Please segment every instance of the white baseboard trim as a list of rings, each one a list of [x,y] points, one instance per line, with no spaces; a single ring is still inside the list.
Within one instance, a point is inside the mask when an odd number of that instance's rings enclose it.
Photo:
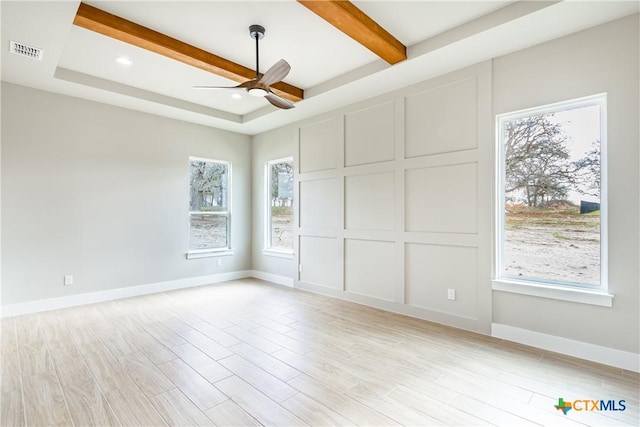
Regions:
[[[484,326],[483,322],[475,318],[458,315],[440,311],[432,310],[403,303],[385,300],[374,297],[327,287],[309,282],[295,281],[294,288],[347,301],[401,315],[411,317],[429,322],[436,323],[486,335],[490,335],[490,328]]]
[[[498,323],[492,323],[492,336],[498,338],[555,352],[627,370],[635,372],[640,372],[640,354],[625,351],[579,341],[520,328]]]
[[[249,272],[251,277],[267,281],[281,285],[289,287],[294,287],[294,282],[292,277],[288,277],[274,274],[256,270],[250,270]]]
[[[55,298],[32,301],[23,303],[4,305],[0,306],[0,318],[9,317],[94,303],[136,296],[199,286],[252,277],[256,277],[251,270],[209,275],[141,285],[114,289]]]

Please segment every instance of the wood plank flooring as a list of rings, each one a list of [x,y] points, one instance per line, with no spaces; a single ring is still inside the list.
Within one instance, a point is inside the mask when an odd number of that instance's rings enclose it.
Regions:
[[[1,365],[0,426],[103,426],[223,425],[228,426],[366,425],[371,426],[410,425],[567,425],[639,425],[640,375],[330,298],[268,284],[258,280],[248,279],[5,319],[1,321]],[[582,399],[626,400],[626,411],[571,411],[566,415],[554,408],[560,396],[567,401]]]

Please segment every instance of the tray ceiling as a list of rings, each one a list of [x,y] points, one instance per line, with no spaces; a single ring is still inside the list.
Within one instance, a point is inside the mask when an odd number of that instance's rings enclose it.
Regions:
[[[260,24],[266,28],[266,37],[260,41],[260,67],[262,72],[283,57],[293,67],[285,81],[304,90],[304,99],[296,103],[295,109],[285,111],[274,108],[263,99],[251,97],[241,91],[239,100],[231,97],[232,91],[196,90],[195,85],[233,86],[236,82],[73,24],[80,1],[44,2],[12,2],[2,1],[2,77],[5,81],[248,134],[255,134],[335,108],[393,90],[449,71],[637,12],[639,3],[633,1],[547,2],[473,1],[353,1],[354,5],[406,47],[407,59],[392,65],[297,1],[87,1],[90,5],[252,69],[255,65],[255,43],[248,34],[249,24]],[[8,53],[9,40],[40,48],[45,52],[42,62]],[[133,63],[127,67],[116,62],[117,57],[127,57]]]

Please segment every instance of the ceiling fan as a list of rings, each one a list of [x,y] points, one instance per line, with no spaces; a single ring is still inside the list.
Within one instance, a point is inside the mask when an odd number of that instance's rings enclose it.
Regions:
[[[250,35],[256,42],[256,75],[253,79],[231,87],[209,86],[195,86],[195,88],[206,89],[244,89],[251,95],[257,97],[265,97],[273,106],[283,109],[289,109],[295,107],[293,103],[275,94],[270,88],[270,86],[284,79],[290,71],[291,67],[284,59],[280,60],[270,68],[261,76],[259,72],[259,40],[263,38],[265,33],[265,28],[259,25],[251,25],[249,28]]]

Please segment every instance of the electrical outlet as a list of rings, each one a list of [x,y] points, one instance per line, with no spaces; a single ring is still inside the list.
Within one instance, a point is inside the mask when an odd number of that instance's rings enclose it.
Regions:
[[[219,258],[217,260],[217,267],[221,267],[222,265],[222,260],[223,259]]]
[[[456,293],[455,289],[448,289],[447,296],[448,299],[451,300],[456,300]]]
[[[71,275],[65,275],[64,278],[64,284],[65,286],[72,285],[73,283],[73,276]]]

